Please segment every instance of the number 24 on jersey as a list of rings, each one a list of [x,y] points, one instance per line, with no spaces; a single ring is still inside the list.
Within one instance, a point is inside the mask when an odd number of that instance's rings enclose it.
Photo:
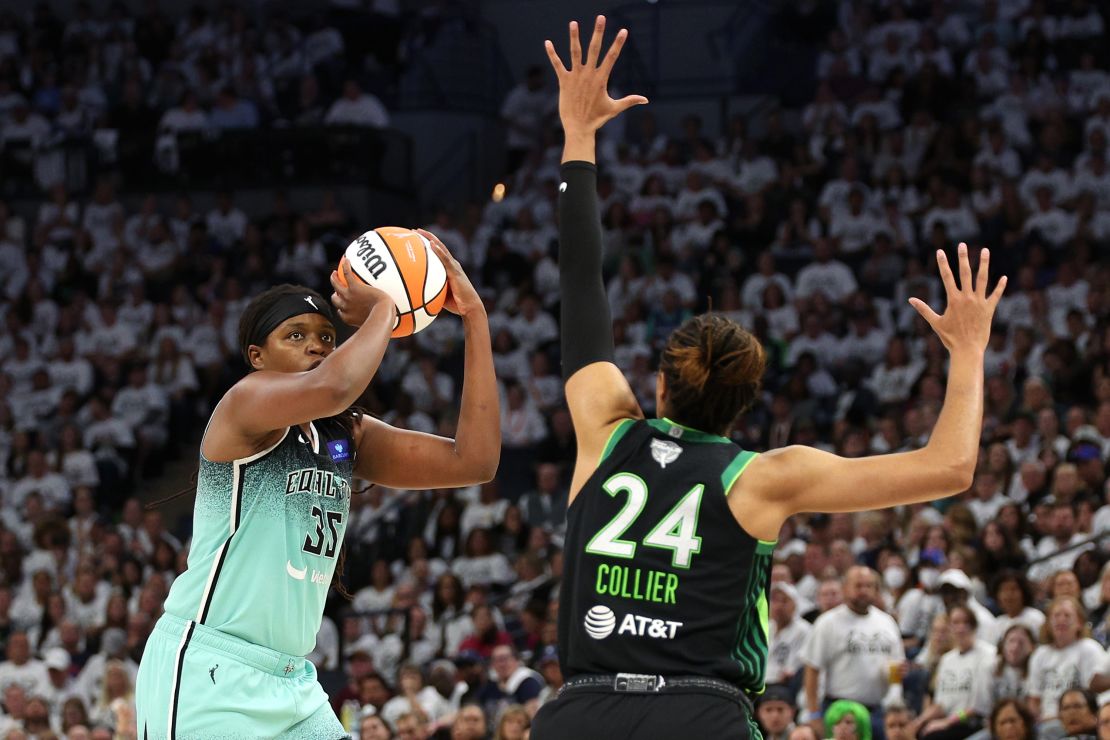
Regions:
[[[627,559],[634,558],[637,542],[621,538],[637,519],[645,506],[649,490],[643,479],[633,473],[624,472],[613,475],[601,487],[612,497],[624,492],[627,497],[621,510],[591,538],[585,549],[592,554]],[[697,534],[698,516],[704,488],[701,483],[689,490],[642,540],[644,546],[666,549],[672,551],[672,567],[687,569],[690,567],[693,555],[701,552],[701,539]]]

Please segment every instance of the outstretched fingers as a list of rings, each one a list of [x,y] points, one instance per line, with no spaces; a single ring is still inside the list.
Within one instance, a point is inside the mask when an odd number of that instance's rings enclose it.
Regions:
[[[960,242],[958,249],[958,257],[960,276],[960,290],[969,293],[973,292],[973,286],[972,275],[966,243]]]
[[[983,248],[980,253],[980,262],[976,278],[975,292],[981,298],[986,299],[987,293],[986,291],[989,278],[989,268],[990,256],[989,249]]]
[[[615,101],[619,113],[624,111],[634,106],[646,104],[649,102],[647,98],[641,95],[630,95]]]
[[[940,316],[933,311],[925,302],[915,297],[911,297],[908,301],[929,324],[935,326],[935,322],[940,321]]]
[[[1007,276],[1002,276],[999,280],[993,292],[992,292],[987,300],[992,309],[997,306],[1003,294],[1008,281]]]
[[[561,78],[567,71],[566,67],[557,53],[553,44],[550,40],[545,40],[545,49],[550,62],[558,78]]]
[[[627,39],[628,34],[627,30],[622,28],[618,32],[616,37],[611,45],[602,62],[600,68],[604,73],[608,77],[620,55],[623,47]]]
[[[577,21],[571,21],[569,25],[570,52],[571,60],[571,68],[572,70],[583,66],[582,59],[582,49],[579,34],[579,29]]]
[[[587,53],[586,63],[590,69],[597,67],[604,35],[605,23],[605,17],[602,15],[598,15],[595,21],[595,25]]]
[[[939,270],[946,293],[950,298],[959,292],[947,257],[944,251],[937,249],[936,256]]]

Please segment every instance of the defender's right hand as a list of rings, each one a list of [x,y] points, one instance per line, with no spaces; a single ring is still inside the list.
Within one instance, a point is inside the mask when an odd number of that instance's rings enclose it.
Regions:
[[[910,298],[909,302],[930,325],[937,334],[950,353],[956,350],[970,350],[983,353],[989,341],[991,322],[996,308],[1007,284],[1007,276],[1001,277],[994,291],[988,296],[986,291],[989,273],[989,249],[981,250],[979,273],[973,282],[966,243],[960,243],[958,249],[960,284],[957,288],[955,278],[943,250],[937,250],[938,267],[945,287],[947,304],[943,315],[938,315],[926,304],[918,298]]]
[[[648,103],[646,96],[630,95],[614,101],[607,92],[609,76],[627,37],[627,31],[621,28],[603,59],[600,56],[605,26],[605,16],[598,15],[584,63],[578,24],[573,20],[569,25],[570,69],[565,66],[550,40],[545,41],[545,49],[558,79],[559,89],[559,113],[564,129],[568,135],[593,134],[606,122],[631,106]]]
[[[390,311],[391,315],[396,315],[396,304],[388,294],[381,290],[368,284],[354,274],[348,262],[343,261],[341,268],[347,285],[342,284],[336,271],[331,272],[331,283],[335,291],[331,298],[341,320],[353,327],[359,327],[365,322],[374,307],[380,305]]]

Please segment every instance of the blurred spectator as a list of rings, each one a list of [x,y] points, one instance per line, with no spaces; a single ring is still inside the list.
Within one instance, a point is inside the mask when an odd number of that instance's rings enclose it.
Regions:
[[[331,125],[364,126],[375,128],[386,128],[389,124],[389,115],[381,101],[369,93],[364,93],[357,82],[353,80],[347,80],[343,86],[343,95],[331,105],[324,117],[324,123]]]
[[[495,678],[484,687],[478,698],[486,709],[487,716],[498,716],[510,705],[521,705],[526,709],[529,716],[534,716],[539,705],[538,698],[544,683],[539,674],[523,665],[516,650],[512,646],[504,645],[492,649],[491,664]]]
[[[547,119],[555,111],[555,98],[550,91],[546,89],[544,70],[537,65],[526,69],[524,80],[512,88],[502,103],[500,114],[507,129],[506,143],[508,152],[507,172],[512,173],[517,171],[533,148],[539,144],[541,130]]]

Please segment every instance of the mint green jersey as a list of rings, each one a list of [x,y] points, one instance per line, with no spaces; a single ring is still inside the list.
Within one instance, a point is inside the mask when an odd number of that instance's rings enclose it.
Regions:
[[[312,651],[349,516],[354,450],[350,435],[338,422],[327,420],[309,424],[309,435],[292,426],[275,446],[247,458],[226,463],[211,462],[201,455],[188,568],[173,583],[165,604],[165,612],[279,652],[303,656]]]

